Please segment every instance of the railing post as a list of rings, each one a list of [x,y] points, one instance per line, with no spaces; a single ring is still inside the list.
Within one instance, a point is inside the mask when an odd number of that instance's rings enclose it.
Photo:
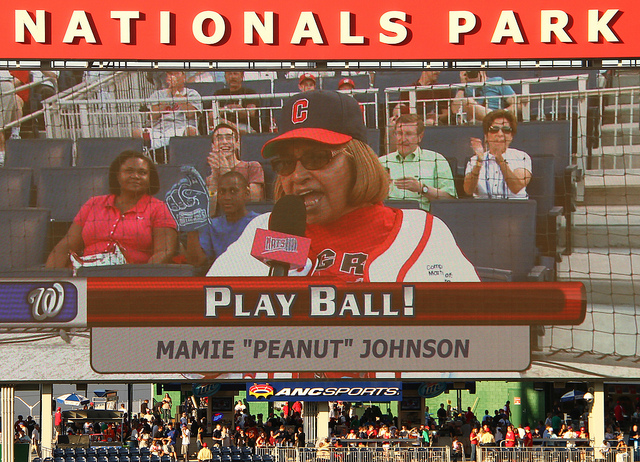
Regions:
[[[577,143],[577,166],[583,173],[586,169],[587,139],[588,100],[586,88],[587,82],[587,78],[580,78],[578,81],[578,112],[577,131],[576,135],[578,136]],[[577,184],[577,201],[583,201],[584,197],[584,179]]]

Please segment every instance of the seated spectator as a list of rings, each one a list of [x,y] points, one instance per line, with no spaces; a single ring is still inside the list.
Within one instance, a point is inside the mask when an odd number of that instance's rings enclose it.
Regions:
[[[400,116],[411,113],[408,105],[404,103],[399,103],[394,105],[390,115],[389,116],[386,128],[386,140],[387,147],[386,152],[392,152],[397,149],[396,142],[396,136],[395,129],[396,123]]]
[[[159,177],[154,164],[144,154],[134,151],[123,151],[111,164],[109,171],[109,184],[111,194],[92,198],[83,205],[67,233],[52,251],[46,263],[47,267],[70,267],[70,255],[80,262],[88,261],[88,257],[102,260],[105,264],[122,263],[169,263],[177,248],[176,224],[165,203],[153,197],[159,191]]]
[[[455,95],[456,91],[448,86],[444,86],[437,88],[420,88],[423,87],[429,87],[438,84],[438,78],[441,71],[423,71],[419,79],[411,85],[416,87],[416,113],[424,120],[424,124],[428,126],[435,125],[449,125],[450,101]],[[402,92],[400,98],[406,104],[409,100],[409,92]]]
[[[198,453],[197,456],[197,460],[200,462],[205,462],[210,461],[213,457],[213,455],[210,449],[208,448],[207,443],[202,443],[202,447]]]
[[[519,199],[527,199],[526,187],[530,181],[532,173],[531,158],[525,152],[509,147],[517,131],[517,121],[514,113],[504,110],[497,110],[488,114],[483,121],[483,128],[486,146],[477,138],[471,138],[470,142],[474,155],[467,164],[465,171],[464,186],[465,193],[476,198]]]
[[[0,166],[4,165],[5,151],[5,126],[21,117],[22,113],[22,108],[23,102],[14,91],[16,87],[20,85],[19,80],[13,77],[9,71],[0,71],[0,160]],[[12,134],[19,133],[19,126],[12,128]]]
[[[246,207],[249,197],[249,189],[246,179],[238,172],[229,172],[221,177],[218,190],[220,206],[222,210],[222,215],[210,219],[208,225],[187,233],[187,261],[197,267],[212,263],[217,257],[226,251],[227,247],[238,239],[250,221],[259,215],[255,212],[247,211]]]
[[[316,90],[316,78],[313,74],[309,73],[303,73],[299,79],[298,87],[301,92]]]
[[[460,77],[461,83],[484,83],[480,86],[471,85],[457,91],[454,102],[452,104],[452,113],[455,114],[460,112],[466,114],[466,122],[481,122],[488,113],[494,110],[501,109],[513,110],[515,112],[515,92],[511,86],[502,84],[504,79],[501,77],[492,77],[488,78],[485,71],[470,70],[472,71],[460,71]]]
[[[157,455],[155,456],[161,457],[165,454],[162,448],[162,442],[158,440],[154,440],[150,448],[150,451],[152,455]]]
[[[398,118],[395,129],[397,150],[378,159],[388,171],[392,182],[389,191],[389,199],[415,200],[420,202],[420,207],[426,210],[430,209],[431,201],[441,199],[457,197],[451,169],[448,162],[440,153],[420,148],[419,145],[424,135],[424,124],[417,114],[406,114]]]
[[[224,76],[224,72],[220,71],[200,71],[198,72],[192,72],[188,77],[188,82],[193,82],[197,83],[202,82],[225,82]]]
[[[220,176],[230,171],[237,171],[245,177],[249,185],[249,200],[254,201],[264,200],[264,172],[260,163],[255,161],[248,162],[240,160],[239,132],[236,126],[229,122],[222,122],[216,126],[212,133],[212,148],[208,158],[208,163],[211,169],[211,174],[206,181],[210,196],[210,208],[213,213],[216,209],[218,182]]]
[[[186,77],[184,71],[166,72],[167,88],[158,90],[151,94],[148,100],[151,106],[150,111],[152,126],[148,131],[150,138],[150,149],[155,150],[168,146],[170,138],[176,136],[198,136],[198,114],[203,110],[201,98],[197,91],[185,87]],[[140,138],[144,137],[145,129],[135,128],[132,136]]]
[[[355,83],[351,78],[345,77],[340,80],[338,84],[338,90],[341,91],[350,91],[355,89],[356,87]]]
[[[235,122],[241,133],[250,133],[259,131],[259,121],[258,112],[256,109],[259,105],[259,101],[253,97],[246,99],[227,99],[219,101],[219,106],[225,109],[221,109],[221,116],[227,119]],[[225,78],[228,87],[216,91],[215,96],[242,95],[252,95],[257,94],[255,90],[243,86],[244,72],[238,71],[225,71]]]

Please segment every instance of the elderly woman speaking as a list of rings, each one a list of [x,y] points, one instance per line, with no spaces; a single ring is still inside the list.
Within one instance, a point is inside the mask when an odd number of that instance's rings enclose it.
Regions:
[[[275,189],[276,199],[286,194],[300,196],[306,209],[306,236],[311,242],[307,266],[295,275],[335,277],[346,282],[388,282],[395,281],[432,282],[470,282],[479,280],[474,268],[458,248],[450,231],[441,220],[421,210],[403,210],[386,207],[382,202],[388,195],[389,177],[372,150],[366,143],[366,132],[360,107],[351,96],[330,91],[312,91],[295,95],[284,104],[278,126],[280,135],[263,145],[262,155],[269,160],[278,176]],[[269,213],[253,219],[241,236],[211,267],[207,276],[267,276],[269,267],[249,254],[257,228],[268,229]]]

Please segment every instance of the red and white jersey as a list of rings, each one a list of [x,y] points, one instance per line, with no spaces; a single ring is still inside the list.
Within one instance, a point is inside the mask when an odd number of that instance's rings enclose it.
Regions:
[[[312,241],[308,264],[299,271],[290,271],[289,276],[319,276],[334,277],[349,282],[478,282],[479,278],[473,266],[461,252],[447,226],[439,219],[421,210],[397,210],[379,204],[357,209],[345,215],[335,222],[328,225],[309,225],[306,234]],[[216,277],[267,276],[270,268],[250,255],[256,228],[268,229],[269,214],[264,214],[251,221],[238,240],[233,244],[214,262],[207,275]]]

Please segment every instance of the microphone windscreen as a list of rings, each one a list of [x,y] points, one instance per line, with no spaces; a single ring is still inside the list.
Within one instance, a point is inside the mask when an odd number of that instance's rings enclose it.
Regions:
[[[275,204],[269,220],[269,230],[291,235],[304,236],[306,229],[306,208],[303,200],[300,196],[294,195],[286,195],[279,199]]]

